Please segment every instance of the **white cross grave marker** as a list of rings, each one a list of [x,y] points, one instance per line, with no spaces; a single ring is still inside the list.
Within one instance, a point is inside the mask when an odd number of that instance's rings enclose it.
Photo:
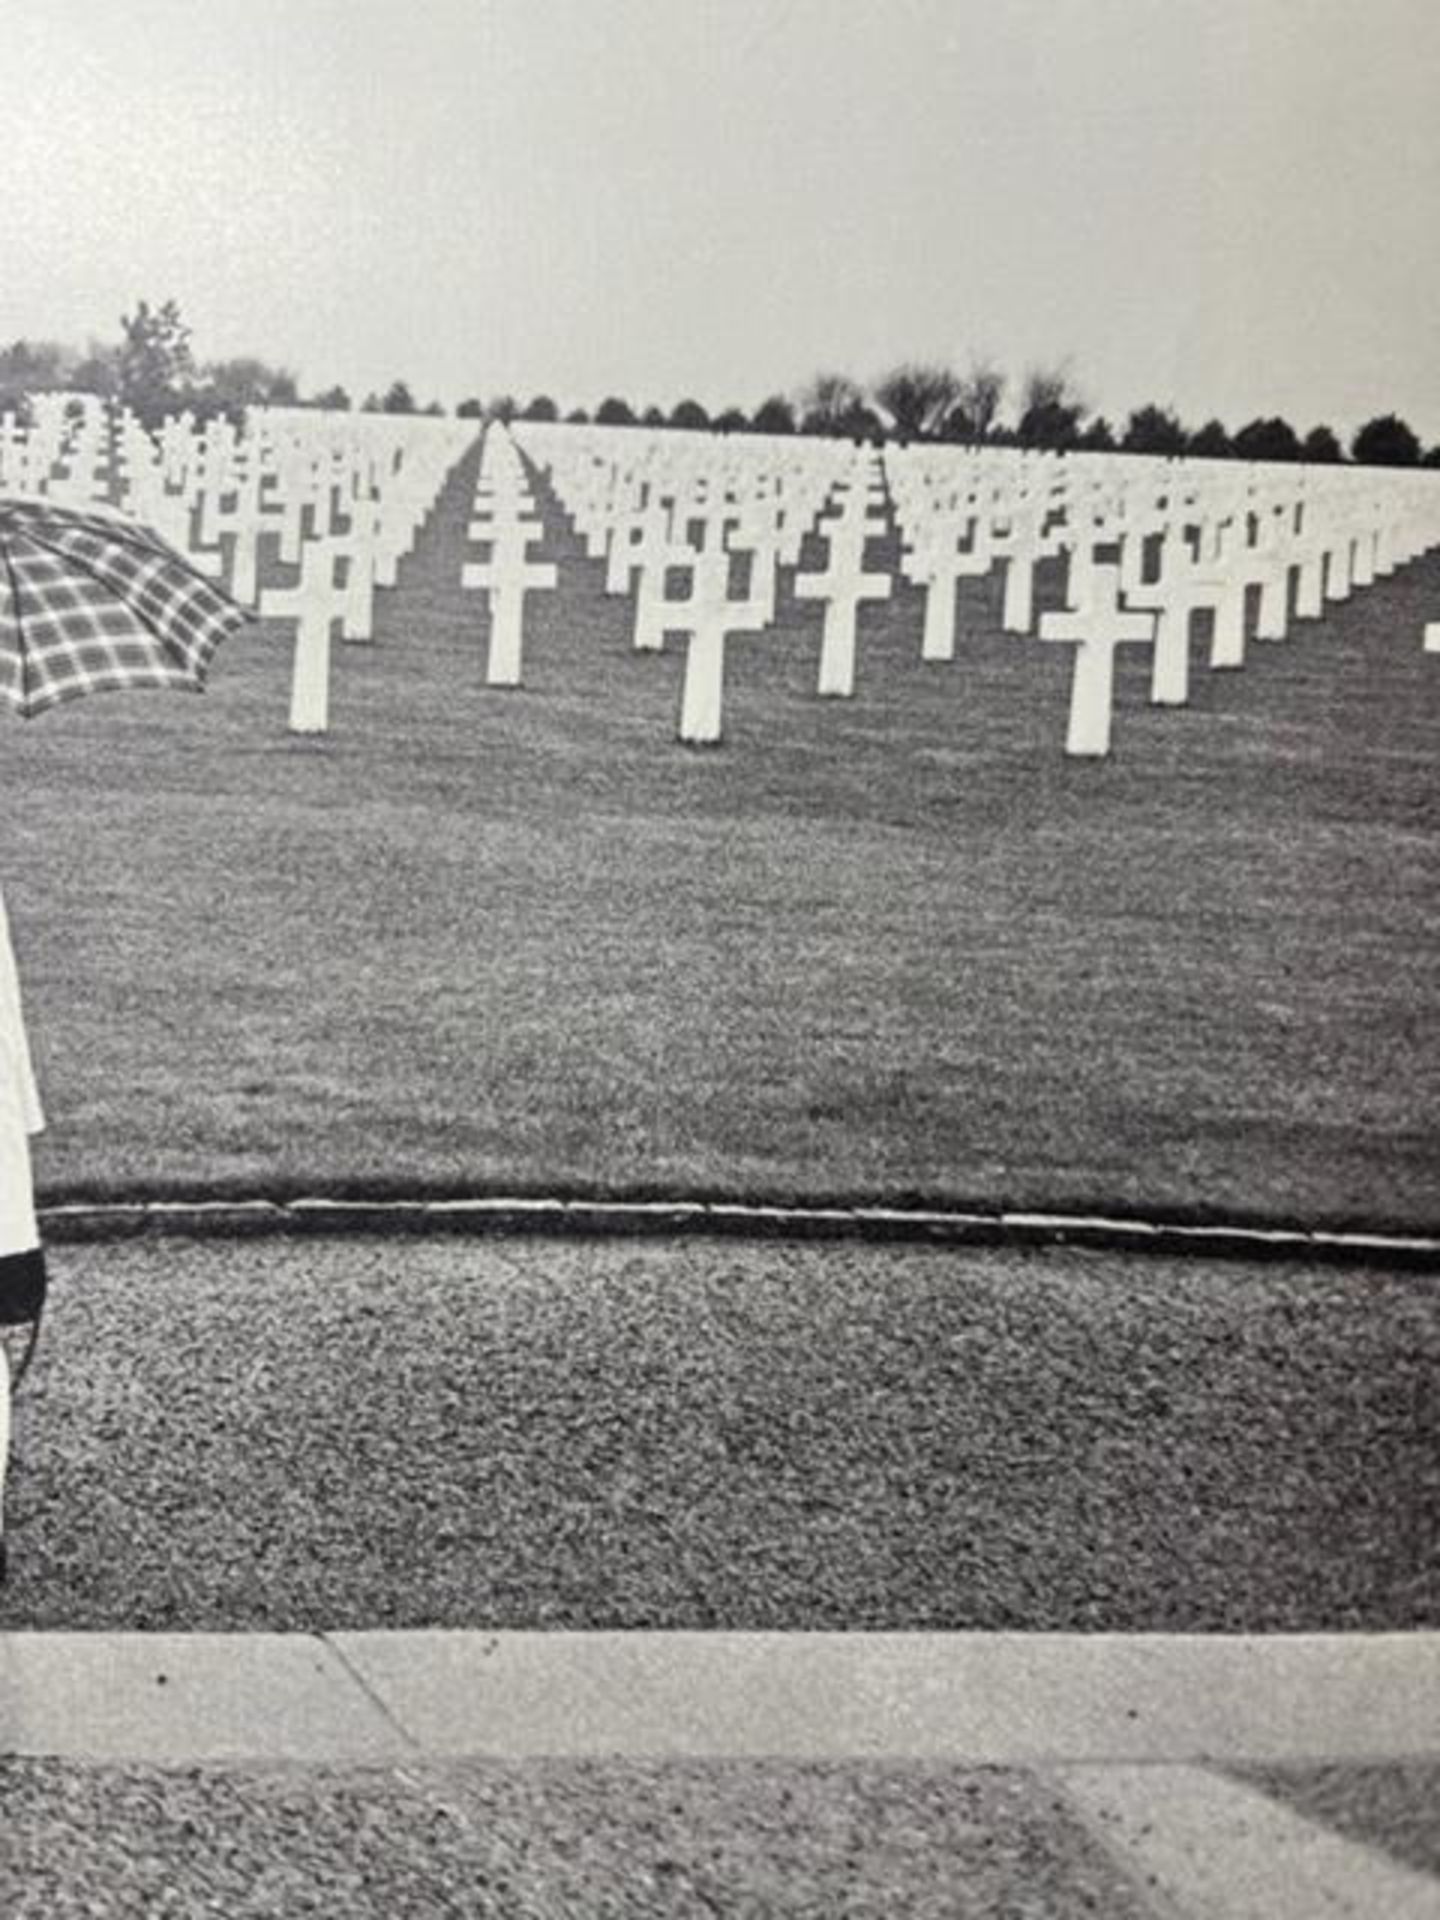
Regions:
[[[921,655],[922,660],[948,662],[955,658],[959,582],[964,578],[983,577],[990,571],[993,557],[987,521],[975,519],[971,544],[963,548],[960,543],[964,527],[948,524],[927,534],[915,552],[902,565],[907,578],[927,588]]]
[[[461,586],[487,591],[491,630],[486,680],[488,685],[511,687],[521,685],[524,600],[530,591],[554,589],[559,578],[555,564],[528,561],[525,549],[545,537],[540,523],[516,519],[508,521],[482,522],[472,536],[488,542],[492,551],[487,561],[464,565]]]
[[[1328,564],[1325,577],[1324,598],[1333,601],[1345,601],[1351,596],[1353,580],[1352,564],[1353,534],[1343,527],[1335,533],[1328,548]]]
[[[374,597],[379,516],[376,502],[368,495],[358,495],[349,504],[349,526],[345,534],[336,537],[336,546],[346,559],[342,638],[348,642],[370,642],[374,636]]]
[[[668,531],[666,515],[657,505],[630,509],[618,516],[610,526],[604,590],[608,595],[623,595],[629,591],[634,572],[643,562],[641,555],[648,537],[657,526],[663,535]]]
[[[346,590],[335,584],[337,544],[328,540],[309,540],[302,546],[300,583],[290,589],[267,589],[261,597],[260,610],[263,618],[292,618],[297,622],[289,722],[291,732],[318,735],[328,730],[331,627],[345,613]]]
[[[825,602],[818,693],[823,696],[848,697],[854,694],[857,620],[859,607],[864,600],[889,600],[894,585],[890,575],[864,572],[865,531],[860,523],[845,537],[831,533],[827,569],[821,573],[796,575],[793,590],[798,599],[817,599]]]
[[[772,504],[760,503],[742,515],[740,524],[731,536],[731,550],[750,555],[749,595],[767,626],[775,617],[781,544],[779,517]]]
[[[662,506],[648,507],[642,531],[629,542],[630,565],[640,572],[635,601],[632,647],[638,651],[658,651],[662,646],[665,572],[667,564],[677,551],[671,538],[668,515]]]
[[[1306,533],[1301,536],[1296,548],[1298,575],[1295,612],[1299,619],[1318,619],[1323,613],[1325,558],[1325,549],[1313,535]]]
[[[1209,667],[1222,670],[1237,669],[1244,666],[1246,646],[1247,576],[1244,551],[1238,547],[1238,531],[1231,522],[1216,529],[1208,559],[1203,559],[1194,576],[1195,584],[1210,589],[1205,603],[1212,608],[1213,624]]]
[[[1039,561],[1055,550],[1056,541],[1042,532],[1040,512],[1012,515],[1006,531],[999,535],[992,534],[992,547],[1006,558],[1005,579],[1001,623],[1007,633],[1028,634],[1033,618],[1034,573]]]
[[[678,737],[684,744],[716,745],[722,737],[725,642],[730,633],[761,630],[765,623],[762,606],[753,600],[733,601],[729,598],[730,555],[721,547],[712,546],[671,563],[692,573],[690,591],[684,599],[664,599],[661,616],[663,629],[689,635]]]
[[[1122,563],[1121,580],[1126,605],[1156,612],[1151,690],[1151,704],[1184,706],[1189,700],[1190,640],[1191,616],[1197,605],[1208,605],[1213,588],[1208,576],[1199,575],[1182,527],[1170,526],[1163,537],[1159,575],[1153,582],[1143,579],[1138,555],[1131,557],[1128,567]]]
[[[1112,564],[1096,564],[1091,571],[1089,605],[1081,611],[1067,610],[1041,614],[1038,637],[1046,642],[1077,642],[1065,752],[1072,757],[1102,757],[1109,753],[1115,652],[1120,644],[1153,642],[1156,617],[1152,612],[1122,609],[1119,605],[1119,568]]]
[[[1272,523],[1267,526],[1252,556],[1253,577],[1258,578],[1261,587],[1255,638],[1264,641],[1278,641],[1286,639],[1289,618],[1291,558]]]

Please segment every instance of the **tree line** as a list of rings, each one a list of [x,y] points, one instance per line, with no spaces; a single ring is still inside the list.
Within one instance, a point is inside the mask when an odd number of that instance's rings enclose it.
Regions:
[[[1066,368],[1035,369],[1023,377],[1011,415],[1006,416],[1007,376],[990,361],[977,361],[963,374],[934,363],[904,362],[865,386],[844,373],[821,373],[795,397],[772,396],[748,419],[738,407],[710,416],[693,400],[685,400],[667,415],[652,407],[639,414],[623,399],[608,397],[594,413],[596,422],[775,433],[801,432],[868,440],[932,441],[1064,451],[1094,451],[1266,461],[1342,462],[1347,452],[1333,428],[1321,423],[1302,433],[1281,416],[1258,417],[1231,431],[1216,417],[1192,428],[1170,407],[1150,402],[1138,407],[1118,426],[1088,408]],[[1395,413],[1369,419],[1351,435],[1348,456],[1359,464],[1440,467],[1440,445],[1424,451],[1417,433]],[[559,418],[554,402],[543,396],[523,408],[504,398],[505,417]],[[567,418],[586,419],[579,410]]]
[[[691,398],[666,411],[653,405],[638,409],[619,395],[606,397],[592,413],[580,407],[562,415],[558,402],[543,393],[523,404],[510,395],[464,401],[457,410],[460,417],[583,423],[770,434],[818,434],[864,441],[931,441],[1063,451],[1094,451],[1266,461],[1343,462],[1348,454],[1331,426],[1318,424],[1302,435],[1281,416],[1259,417],[1230,432],[1218,418],[1191,429],[1172,409],[1151,402],[1135,409],[1118,429],[1086,407],[1063,368],[1030,372],[1023,381],[1013,424],[1002,417],[1007,379],[988,363],[960,376],[938,367],[905,362],[866,387],[844,374],[818,374],[795,398],[774,394],[749,415],[737,406],[712,414]],[[1348,457],[1360,464],[1440,467],[1440,444],[1425,452],[1410,425],[1393,413],[1367,420],[1351,437]]]
[[[221,414],[238,422],[247,407],[265,405],[350,409],[352,396],[339,384],[302,398],[295,374],[252,355],[200,362],[194,354],[191,332],[173,299],[153,305],[142,299],[133,313],[121,316],[119,340],[106,344],[92,342],[82,351],[54,341],[17,340],[0,349],[0,411],[26,417],[30,395],[55,389],[89,393],[129,409],[152,431],[169,415],[186,412],[202,421]],[[362,411],[443,414],[438,401],[421,407],[404,381],[397,378],[385,392],[365,396]]]
[[[963,372],[937,362],[903,361],[866,385],[843,373],[819,373],[795,395],[773,394],[750,413],[737,406],[712,413],[692,398],[666,409],[609,395],[594,409],[562,410],[551,396],[468,398],[455,410],[460,418],[576,422],[730,433],[819,434],[865,441],[937,441],[973,445],[1271,461],[1342,462],[1348,451],[1330,425],[1317,424],[1302,432],[1281,416],[1257,417],[1232,431],[1214,417],[1192,428],[1169,406],[1146,402],[1116,426],[1089,408],[1067,366],[1034,368],[1017,385],[1009,410],[1010,378],[990,359],[977,356]],[[173,298],[121,317],[119,340],[78,351],[53,342],[16,341],[0,350],[0,411],[24,414],[29,394],[60,388],[91,392],[127,407],[149,427],[182,410],[202,419],[221,414],[237,420],[251,405],[298,405],[348,410],[352,397],[338,384],[303,399],[294,374],[250,355],[201,363],[194,355],[190,332]],[[1359,464],[1440,467],[1440,444],[1426,450],[1409,424],[1393,412],[1370,418],[1351,437],[1347,456]],[[438,401],[421,406],[403,378],[364,397],[361,411],[442,414]]]

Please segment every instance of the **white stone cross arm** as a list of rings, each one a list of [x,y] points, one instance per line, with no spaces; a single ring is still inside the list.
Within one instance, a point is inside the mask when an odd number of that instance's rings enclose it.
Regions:
[[[558,576],[555,564],[528,559],[523,545],[498,537],[491,541],[491,556],[485,561],[464,563],[460,581],[463,588],[485,590],[493,596],[498,593],[522,597],[529,591],[554,589]]]
[[[1040,615],[1039,638],[1047,642],[1072,642],[1076,647],[1066,743],[1066,754],[1075,757],[1102,757],[1109,753],[1115,652],[1120,645],[1153,642],[1156,618],[1154,612],[1121,608],[1119,601],[1119,568],[1111,563],[1093,567],[1087,606],[1080,610],[1051,611]]]
[[[494,543],[519,544],[523,548],[538,544],[544,539],[544,524],[537,518],[518,511],[504,511],[496,513],[477,509],[468,526],[467,537],[472,544]]]

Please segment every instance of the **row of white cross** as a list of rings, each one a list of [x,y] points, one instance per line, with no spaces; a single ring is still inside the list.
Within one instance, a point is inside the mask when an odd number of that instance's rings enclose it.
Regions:
[[[118,510],[153,528],[207,575],[224,578],[235,597],[268,617],[296,623],[289,724],[296,733],[321,733],[328,729],[331,634],[336,623],[348,642],[373,639],[375,589],[395,586],[400,562],[408,553],[451,467],[474,444],[473,426],[421,416],[320,413],[309,409],[250,409],[242,432],[222,417],[200,428],[187,416],[172,417],[153,437],[128,413],[112,425],[92,396],[35,395],[28,433],[10,416],[0,417],[0,490],[37,496],[80,509]],[[266,541],[299,578],[289,587],[258,588],[260,553]]]
[[[559,439],[523,427],[515,437],[544,469],[592,556],[606,561],[605,591],[634,598],[633,646],[641,652],[659,651],[668,632],[688,638],[678,733],[682,741],[699,746],[717,743],[722,735],[725,646],[730,635],[762,632],[775,620],[780,567],[797,567],[803,542],[821,516],[829,558],[820,573],[797,573],[792,588],[798,597],[824,603],[819,686],[823,694],[845,696],[854,692],[858,613],[866,601],[890,596],[889,576],[867,570],[864,549],[879,527],[874,513],[884,505],[884,478],[874,457],[858,461],[851,450],[827,441],[748,440],[738,461],[725,441],[689,436],[601,436],[623,459],[593,458],[593,436]],[[492,432],[484,458],[525,470],[517,450]],[[749,577],[740,598],[732,592],[732,556],[742,556]]]
[[[552,564],[530,560],[528,550],[544,540],[544,527],[535,510],[527,471],[512,441],[501,432],[491,432],[485,442],[468,531],[469,543],[487,548],[486,559],[465,563],[460,577],[463,588],[483,591],[487,597],[490,629],[486,683],[499,687],[515,687],[521,683],[523,614],[527,594],[557,587],[559,570]]]
[[[903,544],[899,571],[926,591],[920,657],[939,663],[956,658],[960,583],[1004,565],[1003,628],[1075,649],[1065,750],[1078,757],[1103,756],[1110,748],[1115,655],[1125,645],[1151,648],[1151,698],[1157,705],[1182,706],[1190,696],[1192,614],[1211,615],[1210,667],[1237,668],[1245,662],[1250,594],[1257,590],[1257,640],[1283,640],[1293,618],[1310,619],[1440,542],[1440,475],[1099,457],[1066,458],[944,447],[853,449],[832,444],[525,424],[516,433],[528,456],[544,470],[594,556],[607,559],[606,590],[635,593],[634,646],[645,651],[672,630],[689,638],[679,737],[696,745],[721,738],[725,640],[761,630],[774,619],[776,568],[797,563],[805,533],[816,532],[827,556],[822,570],[794,574],[794,595],[824,603],[818,693],[843,699],[855,691],[857,617],[864,602],[891,597],[894,577],[867,564],[868,545],[888,533],[891,513]],[[1034,616],[1035,569],[1052,557],[1065,566],[1065,605]],[[730,594],[730,554],[749,554],[750,582],[742,598]],[[1425,632],[1426,651],[1440,652],[1440,622]],[[683,567],[691,584],[677,595],[670,582]]]
[[[1115,652],[1127,643],[1151,648],[1151,701],[1160,706],[1184,705],[1190,694],[1191,616],[1205,610],[1211,619],[1210,668],[1233,669],[1245,664],[1250,601],[1257,601],[1254,638],[1271,642],[1286,639],[1292,619],[1312,619],[1440,541],[1440,491],[1431,477],[1284,467],[1237,469],[1227,464],[1098,460],[1073,466],[1063,486],[1036,485],[1033,471],[1005,477],[1002,462],[958,461],[926,450],[892,456],[886,465],[908,551],[904,570],[927,588],[926,658],[952,658],[954,571],[982,573],[1003,556],[1006,566],[1003,625],[1012,632],[1076,646],[1066,751],[1081,756],[1108,752]],[[1064,556],[1067,606],[1032,619],[1033,572],[1042,558]],[[933,619],[936,594],[944,595],[944,613]]]
[[[959,585],[1003,567],[1002,628],[1016,635],[1074,650],[1066,752],[1088,758],[1109,752],[1115,658],[1121,646],[1149,647],[1151,701],[1177,706],[1190,698],[1192,615],[1209,614],[1211,669],[1244,664],[1251,598],[1259,599],[1253,637],[1271,642],[1440,541],[1440,475],[1356,469],[1276,467],[934,447],[867,449],[829,441],[527,424],[487,433],[468,535],[485,554],[463,566],[462,586],[485,593],[489,609],[488,684],[520,684],[526,597],[559,586],[558,568],[532,554],[544,541],[526,460],[544,472],[593,558],[604,561],[606,591],[633,599],[633,647],[654,653],[673,632],[688,640],[678,737],[705,746],[722,738],[726,640],[764,631],[775,619],[780,569],[790,569],[793,595],[823,607],[817,693],[835,699],[855,693],[860,610],[892,596],[895,578],[869,560],[872,543],[899,535],[899,573],[925,593],[920,658],[951,663],[963,641]],[[243,429],[176,418],[153,437],[127,418],[113,432],[93,400],[39,395],[29,432],[0,417],[0,486],[78,505],[114,505],[146,521],[252,602],[263,540],[299,577],[258,596],[263,615],[296,623],[289,724],[299,734],[328,728],[332,629],[353,643],[372,639],[375,588],[390,586],[449,470],[474,441],[469,425],[424,418],[255,409]],[[1035,572],[1047,560],[1064,566],[1065,604],[1035,616]],[[803,571],[802,547],[814,535],[825,561]],[[1440,621],[1426,628],[1425,649],[1440,653]],[[748,579],[738,595],[731,584],[735,558]]]

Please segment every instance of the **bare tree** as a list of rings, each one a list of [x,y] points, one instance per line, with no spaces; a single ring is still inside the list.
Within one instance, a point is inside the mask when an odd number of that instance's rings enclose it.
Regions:
[[[1006,385],[1006,376],[987,356],[974,358],[958,383],[950,420],[957,436],[983,443],[989,438],[1000,409]]]
[[[876,400],[890,416],[898,432],[907,438],[923,435],[942,421],[956,399],[959,383],[952,370],[939,364],[908,362],[896,367],[876,381],[873,391]]]
[[[799,405],[805,431],[812,433],[840,432],[844,424],[863,404],[864,395],[856,382],[843,374],[827,372],[818,375],[801,391]]]
[[[1066,362],[1047,367],[1032,368],[1026,374],[1022,392],[1022,408],[1016,436],[1021,445],[1058,449],[1074,445],[1078,436],[1079,422],[1085,411],[1085,403]]]
[[[1047,367],[1033,367],[1026,373],[1022,393],[1022,413],[1036,407],[1071,406],[1083,413],[1084,402],[1067,361]]]

